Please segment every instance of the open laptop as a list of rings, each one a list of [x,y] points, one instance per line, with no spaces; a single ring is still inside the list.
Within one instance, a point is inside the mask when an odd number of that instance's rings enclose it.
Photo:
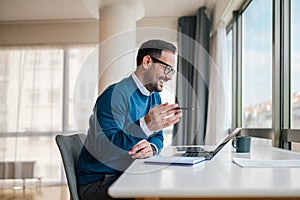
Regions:
[[[144,160],[145,163],[169,164],[184,165],[193,165],[202,162],[206,160],[211,160],[228,142],[240,132],[241,128],[237,128],[229,134],[223,139],[221,143],[212,150],[208,151],[203,148],[197,148],[191,147],[193,148],[187,147],[187,148],[185,153],[177,154],[173,156],[154,156]]]
[[[186,157],[203,157],[207,160],[211,160],[228,142],[235,136],[240,132],[241,128],[237,128],[229,134],[223,139],[221,143],[212,150],[208,151],[203,148],[199,147],[201,148],[193,147],[187,148],[186,152],[181,155],[181,156]]]

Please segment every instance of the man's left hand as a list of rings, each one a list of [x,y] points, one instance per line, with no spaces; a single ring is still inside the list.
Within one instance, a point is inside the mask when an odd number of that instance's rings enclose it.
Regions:
[[[140,158],[145,158],[149,157],[153,155],[153,153],[150,143],[146,140],[144,139],[139,142],[133,147],[128,151],[128,153],[130,156],[131,154],[133,159]]]

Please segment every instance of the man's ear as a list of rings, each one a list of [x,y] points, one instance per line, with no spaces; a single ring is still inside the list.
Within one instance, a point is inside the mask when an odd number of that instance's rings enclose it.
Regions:
[[[149,55],[147,55],[143,57],[142,64],[143,68],[147,70],[151,67],[152,61]]]

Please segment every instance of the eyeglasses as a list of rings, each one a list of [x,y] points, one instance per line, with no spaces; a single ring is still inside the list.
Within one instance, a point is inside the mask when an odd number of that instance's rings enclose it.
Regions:
[[[172,75],[174,75],[175,71],[172,67],[172,66],[154,57],[150,56],[150,58],[154,61],[152,62],[156,62],[162,64],[164,68],[164,72],[165,74],[169,74],[171,72]]]

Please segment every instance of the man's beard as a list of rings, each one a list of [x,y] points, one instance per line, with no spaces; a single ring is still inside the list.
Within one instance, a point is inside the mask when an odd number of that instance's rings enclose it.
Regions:
[[[143,85],[151,92],[161,92],[162,91],[162,87],[160,87],[158,83],[150,83]]]
[[[143,79],[144,77],[144,85],[146,89],[150,92],[160,92],[162,91],[162,87],[160,87],[160,83],[159,79],[163,79],[163,77],[161,77],[158,79],[154,78],[151,72],[147,72],[146,74],[145,72]]]

